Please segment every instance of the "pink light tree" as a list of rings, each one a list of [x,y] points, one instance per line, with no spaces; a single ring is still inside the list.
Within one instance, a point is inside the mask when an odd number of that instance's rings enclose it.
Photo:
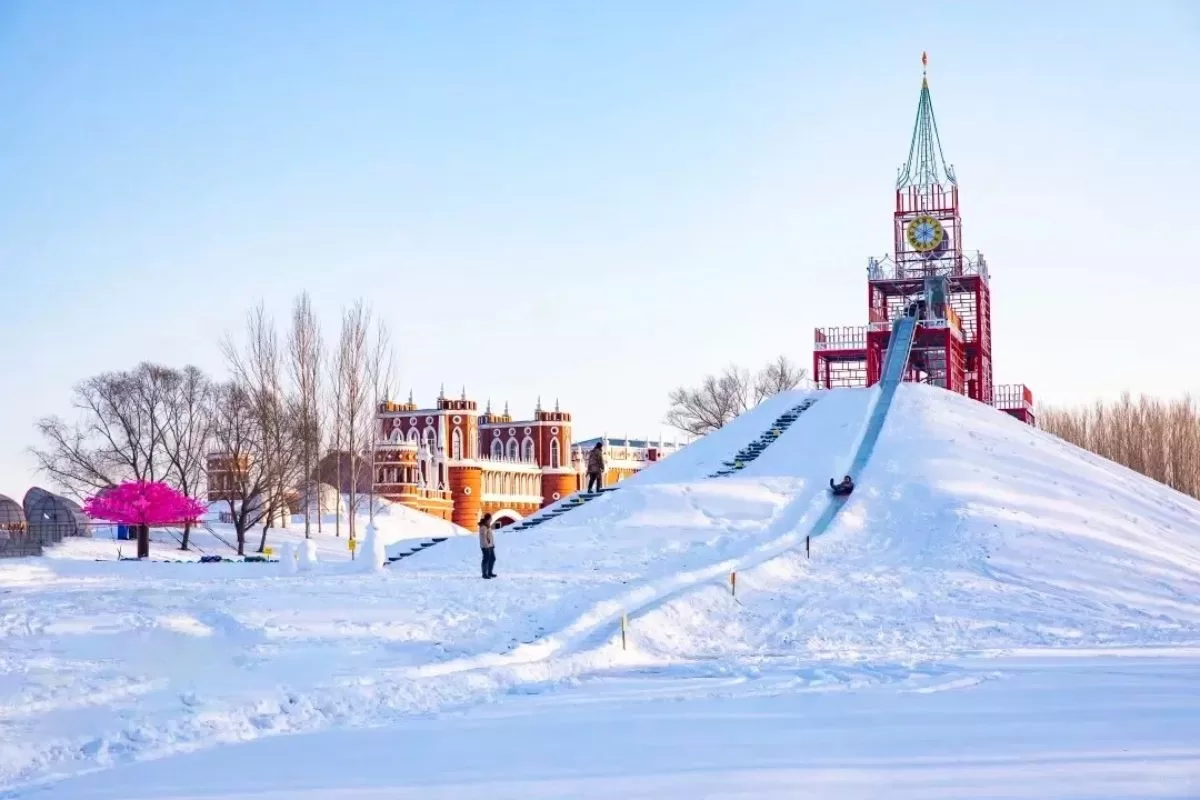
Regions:
[[[83,510],[91,518],[132,526],[137,529],[137,546],[138,558],[149,557],[149,528],[193,524],[207,511],[204,504],[161,482],[131,481],[101,491],[84,503]]]

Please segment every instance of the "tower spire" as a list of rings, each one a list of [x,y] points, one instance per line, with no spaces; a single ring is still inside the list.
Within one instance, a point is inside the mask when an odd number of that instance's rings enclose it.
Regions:
[[[916,187],[957,183],[953,167],[946,162],[938,133],[927,80],[927,54],[922,52],[922,82],[916,118],[908,157],[897,178],[897,188]]]

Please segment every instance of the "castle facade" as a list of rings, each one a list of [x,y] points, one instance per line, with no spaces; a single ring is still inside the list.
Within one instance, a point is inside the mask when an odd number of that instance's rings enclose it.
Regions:
[[[679,444],[659,441],[602,438],[573,443],[571,414],[558,408],[545,411],[539,402],[532,419],[514,420],[506,407],[503,413],[493,413],[489,405],[482,413],[464,391],[460,399],[450,399],[442,392],[433,408],[419,409],[410,398],[407,403],[382,402],[377,409],[377,443],[374,461],[375,492],[380,496],[473,529],[483,513],[491,513],[498,525],[513,523],[585,487],[587,451],[599,442],[605,455],[605,486],[615,483],[678,450]]]

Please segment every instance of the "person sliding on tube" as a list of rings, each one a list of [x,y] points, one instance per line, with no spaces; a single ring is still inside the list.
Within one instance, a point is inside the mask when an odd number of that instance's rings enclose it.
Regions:
[[[846,474],[840,483],[835,484],[831,477],[830,481],[831,492],[836,496],[844,496],[848,495],[853,491],[854,485],[850,476]]]

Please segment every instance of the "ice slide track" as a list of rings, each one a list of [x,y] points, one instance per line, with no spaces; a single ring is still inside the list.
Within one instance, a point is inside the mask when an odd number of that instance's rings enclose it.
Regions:
[[[697,587],[726,580],[731,571],[743,570],[765,562],[827,532],[844,506],[846,498],[834,498],[823,486],[815,493],[802,494],[782,509],[767,531],[767,541],[740,556],[692,570],[671,575],[636,586],[614,597],[598,602],[571,623],[557,631],[536,637],[504,653],[487,654],[421,667],[414,672],[414,677],[438,676],[476,669],[516,666],[587,651],[614,639],[623,615],[631,619],[641,617]],[[894,323],[881,380],[866,416],[866,422],[855,444],[848,472],[856,481],[872,455],[906,368],[915,332],[916,318],[904,317]]]
[[[743,469],[759,457],[806,411],[818,401],[819,397],[808,397],[783,413],[757,438],[738,451],[731,460],[722,462],[722,469],[707,475],[708,480],[732,475]],[[620,486],[612,486],[593,492],[577,492],[541,510],[512,526],[512,532],[525,531],[534,528],[584,505],[599,497],[618,490]],[[445,536],[420,541],[408,551],[389,558],[387,563],[392,564],[428,549],[446,540]]]

